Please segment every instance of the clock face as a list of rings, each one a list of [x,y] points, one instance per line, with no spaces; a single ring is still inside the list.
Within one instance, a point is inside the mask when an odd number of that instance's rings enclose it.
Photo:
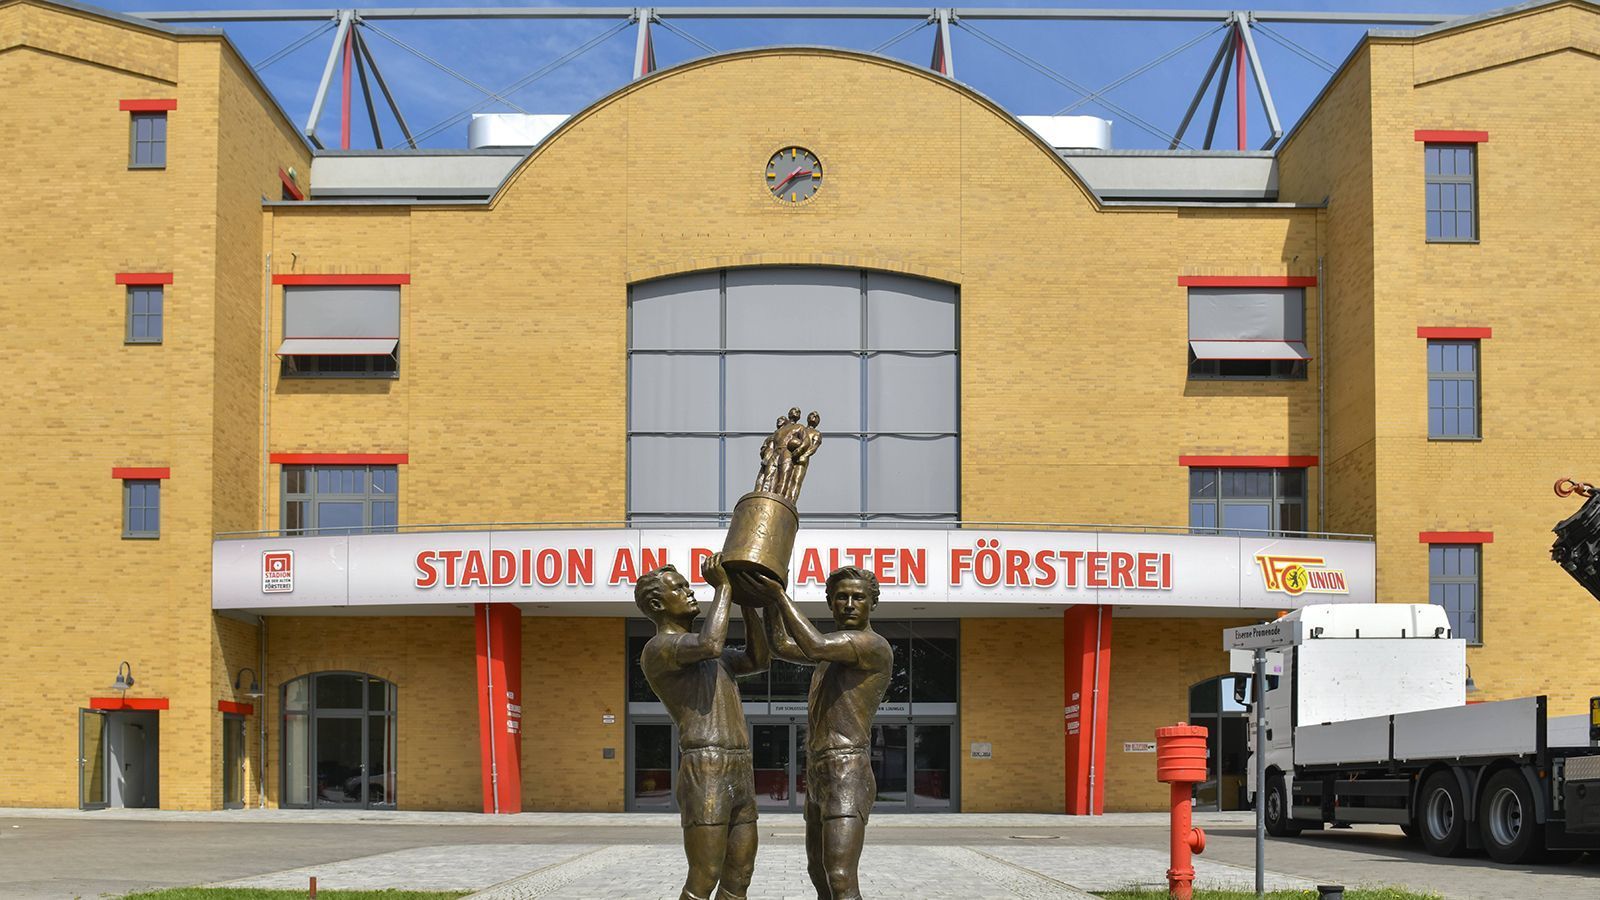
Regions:
[[[823,174],[819,159],[811,151],[791,145],[776,152],[767,165],[765,175],[768,189],[774,197],[785,203],[798,203],[811,199],[820,188]]]

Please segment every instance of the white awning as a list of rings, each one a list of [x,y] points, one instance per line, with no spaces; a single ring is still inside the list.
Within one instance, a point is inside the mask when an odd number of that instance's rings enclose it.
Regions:
[[[355,355],[393,355],[398,342],[396,338],[291,338],[283,340],[276,352],[278,356],[332,356]]]
[[[1304,342],[1275,340],[1196,340],[1189,343],[1196,358],[1202,360],[1309,360],[1310,356]]]

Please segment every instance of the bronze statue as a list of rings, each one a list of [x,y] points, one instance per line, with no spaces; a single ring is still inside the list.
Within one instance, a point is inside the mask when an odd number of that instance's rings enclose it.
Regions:
[[[807,794],[805,812],[808,871],[819,900],[860,900],[858,869],[868,817],[877,792],[870,757],[871,722],[889,686],[893,668],[892,646],[871,628],[870,616],[879,599],[879,585],[874,572],[846,566],[831,573],[825,585],[828,604],[839,630],[823,635],[797,609],[781,583],[761,572],[736,573],[740,591],[758,598],[771,610],[767,616],[772,653],[788,661],[816,666],[808,693]]]
[[[730,571],[750,571],[768,575],[782,582],[787,581],[787,570],[798,528],[798,515],[796,504],[810,459],[821,445],[820,416],[815,410],[802,423],[800,407],[789,409],[787,416],[778,418],[774,431],[761,445],[761,464],[754,490],[740,498],[733,511],[722,554],[726,568]],[[735,601],[743,605],[752,602],[751,596],[740,592]]]
[[[725,648],[732,590],[719,553],[706,559],[701,574],[715,591],[711,610],[698,634],[690,631],[700,608],[686,579],[670,564],[641,576],[635,587],[635,604],[656,624],[657,632],[641,652],[641,666],[649,684],[678,726],[680,758],[675,787],[689,871],[679,900],[711,900],[714,889],[718,900],[744,900],[751,879],[758,842],[754,780],[749,735],[735,677],[764,671],[771,665],[767,629],[758,610],[746,609],[747,646],[743,651]]]

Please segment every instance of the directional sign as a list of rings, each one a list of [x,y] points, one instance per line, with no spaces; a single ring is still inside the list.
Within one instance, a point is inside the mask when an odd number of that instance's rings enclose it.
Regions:
[[[1300,621],[1278,621],[1274,622],[1224,629],[1223,640],[1224,650],[1240,650],[1273,649],[1290,646],[1297,642],[1300,632]]]

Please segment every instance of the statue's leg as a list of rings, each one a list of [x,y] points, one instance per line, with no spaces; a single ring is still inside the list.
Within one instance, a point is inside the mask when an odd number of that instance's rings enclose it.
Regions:
[[[817,893],[818,900],[832,900],[833,895],[829,886],[823,856],[824,842],[823,823],[818,806],[808,800],[805,810],[806,844],[809,877]]]
[[[864,841],[866,823],[861,817],[852,815],[823,820],[823,842],[825,874],[832,900],[860,900],[858,868]]]
[[[758,843],[758,828],[755,821],[733,824],[728,833],[726,855],[721,874],[721,880],[716,900],[745,900],[752,877]]]
[[[684,843],[689,869],[683,893],[682,900],[709,900],[721,877],[728,841],[728,828],[726,824],[697,824],[684,827]]]

